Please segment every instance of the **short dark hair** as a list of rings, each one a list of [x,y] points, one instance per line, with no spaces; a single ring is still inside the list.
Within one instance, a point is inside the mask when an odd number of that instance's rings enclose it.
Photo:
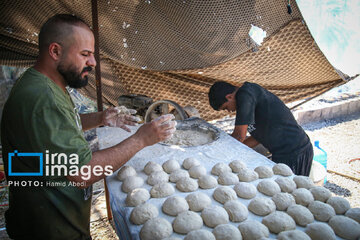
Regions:
[[[72,35],[73,31],[73,26],[82,26],[90,28],[82,19],[76,16],[68,14],[57,14],[47,20],[42,26],[40,30],[39,37],[39,52],[46,50],[51,43],[56,42],[63,45],[66,45],[66,40]]]
[[[229,83],[222,81],[217,81],[219,82],[215,82],[211,87],[208,94],[209,100],[209,102],[211,106],[214,110],[219,110],[220,107],[227,101],[226,96],[227,95],[232,93],[235,92],[236,88],[235,86]]]

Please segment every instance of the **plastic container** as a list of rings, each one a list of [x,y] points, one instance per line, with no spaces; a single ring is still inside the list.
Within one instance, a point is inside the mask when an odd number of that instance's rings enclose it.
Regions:
[[[326,151],[322,149],[319,145],[319,141],[315,141],[313,151],[314,149],[314,155],[313,160],[320,163],[325,169],[326,171],[327,169],[327,155]],[[326,174],[325,176],[324,180],[324,184],[326,183],[327,179]]]

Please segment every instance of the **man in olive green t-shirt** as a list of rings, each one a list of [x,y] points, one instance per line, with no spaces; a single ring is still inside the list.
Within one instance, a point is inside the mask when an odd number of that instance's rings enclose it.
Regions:
[[[34,67],[28,69],[16,82],[4,107],[1,123],[1,139],[6,173],[9,186],[9,208],[5,215],[7,232],[12,239],[91,239],[89,226],[91,201],[91,185],[116,170],[125,163],[137,152],[143,148],[169,138],[175,130],[175,125],[170,116],[166,116],[140,127],[137,132],[122,142],[108,149],[92,152],[83,136],[82,131],[103,125],[121,127],[130,132],[126,125],[134,125],[134,118],[130,115],[119,115],[117,109],[111,108],[101,112],[83,115],[79,115],[66,89],[67,86],[75,88],[84,87],[87,83],[87,75],[96,64],[94,57],[94,36],[89,27],[76,16],[61,14],[50,18],[42,27],[39,36],[39,57]],[[37,153],[43,155],[43,161],[39,160]],[[24,157],[24,153],[32,155]],[[26,173],[34,173],[33,177]]]

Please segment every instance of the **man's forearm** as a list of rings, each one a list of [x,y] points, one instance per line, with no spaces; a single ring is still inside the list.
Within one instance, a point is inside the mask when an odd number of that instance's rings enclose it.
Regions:
[[[84,131],[101,126],[102,124],[103,126],[103,112],[94,112],[96,113],[80,114],[80,115],[82,126],[83,131]]]

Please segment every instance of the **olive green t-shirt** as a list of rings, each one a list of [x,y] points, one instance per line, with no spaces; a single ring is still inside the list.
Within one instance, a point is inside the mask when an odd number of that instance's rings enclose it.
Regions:
[[[1,138],[5,168],[9,185],[9,208],[5,215],[7,232],[11,238],[20,239],[87,239],[90,235],[89,227],[91,200],[91,189],[82,189],[70,185],[65,176],[66,174],[63,170],[53,174],[45,168],[51,168],[52,164],[61,164],[67,167],[80,167],[87,164],[91,160],[92,154],[88,144],[84,138],[81,128],[81,122],[69,94],[65,92],[49,78],[30,67],[15,84],[4,107],[1,124]],[[23,153],[43,153],[42,170],[42,176],[9,176],[9,153],[13,153],[11,160],[12,173],[41,173],[40,158],[35,156],[19,157]],[[77,161],[69,161],[70,156],[78,156]],[[62,153],[62,158],[56,157]],[[51,162],[53,154],[55,161]]]

